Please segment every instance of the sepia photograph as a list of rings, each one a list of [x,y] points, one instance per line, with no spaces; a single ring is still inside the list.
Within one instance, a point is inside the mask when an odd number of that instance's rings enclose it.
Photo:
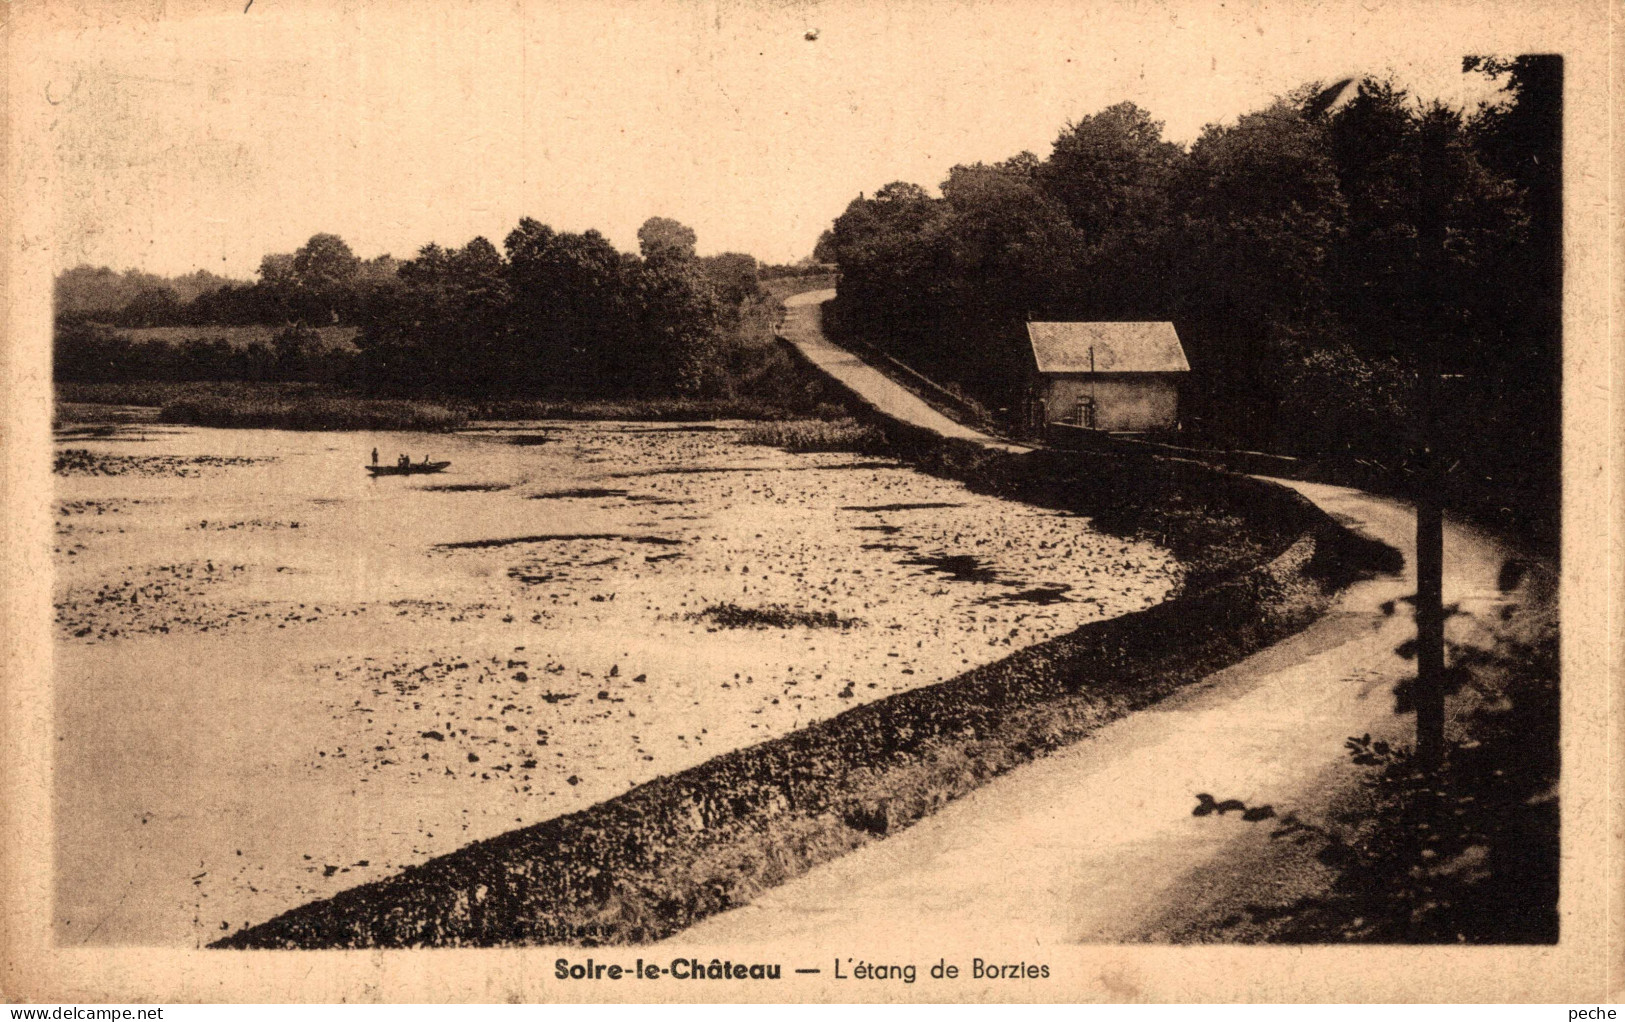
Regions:
[[[1611,274],[1609,5],[914,2],[197,2],[22,5],[8,37],[7,488],[8,782],[6,999],[317,1000],[1560,1000],[1620,990],[1615,622]],[[481,985],[424,951],[454,949],[501,978]],[[406,955],[328,960],[334,949]]]

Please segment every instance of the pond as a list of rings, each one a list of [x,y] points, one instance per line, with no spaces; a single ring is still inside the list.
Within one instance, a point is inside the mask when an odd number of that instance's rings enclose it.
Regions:
[[[1086,519],[994,499],[874,456],[790,453],[740,442],[741,424],[544,423],[495,424],[454,434],[301,433],[130,425],[58,440],[56,523],[58,941],[65,943],[200,946],[234,929],[501,832],[577,810],[645,782],[905,689],[937,682],[1088,622],[1143,609],[1167,597],[1182,569],[1165,549],[1096,532]],[[402,453],[451,462],[445,473],[371,479],[363,469],[375,447],[386,464]]]

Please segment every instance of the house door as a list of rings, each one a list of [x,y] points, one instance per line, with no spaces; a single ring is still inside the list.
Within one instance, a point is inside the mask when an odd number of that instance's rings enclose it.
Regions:
[[[1092,429],[1097,427],[1097,412],[1095,400],[1090,396],[1083,396],[1078,399],[1075,411],[1075,420],[1077,425]]]

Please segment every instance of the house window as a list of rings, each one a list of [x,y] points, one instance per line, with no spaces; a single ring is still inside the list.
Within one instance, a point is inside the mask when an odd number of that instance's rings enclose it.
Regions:
[[[1074,414],[1074,420],[1077,425],[1088,428],[1096,428],[1097,423],[1096,404],[1093,397],[1085,395],[1078,398]]]

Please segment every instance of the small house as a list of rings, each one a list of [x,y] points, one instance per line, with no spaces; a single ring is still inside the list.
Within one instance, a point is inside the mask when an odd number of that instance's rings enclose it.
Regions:
[[[1064,424],[1114,432],[1149,432],[1174,430],[1178,425],[1179,384],[1190,368],[1172,322],[1028,322],[1027,327],[1035,369],[1027,391],[1029,425],[1039,430],[1052,424]]]

